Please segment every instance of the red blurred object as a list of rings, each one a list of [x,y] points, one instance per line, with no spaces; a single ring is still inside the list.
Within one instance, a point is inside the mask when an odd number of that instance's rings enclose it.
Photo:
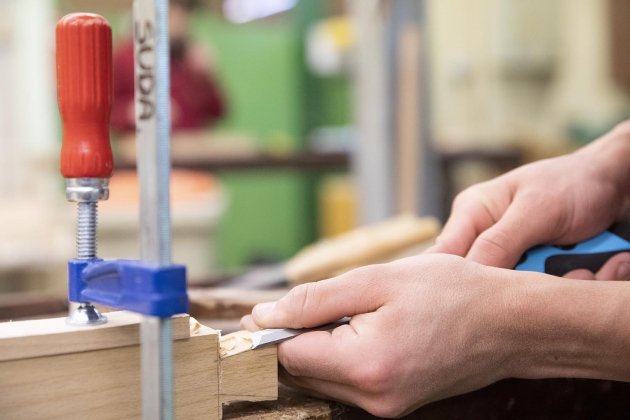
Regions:
[[[184,48],[183,58],[174,57],[172,47],[170,61],[170,91],[172,118],[171,123],[173,132],[203,129],[213,125],[226,114],[227,100],[214,74],[194,68],[186,58],[186,47],[181,47]],[[111,127],[117,132],[122,133],[134,132],[135,124],[133,111],[134,101],[134,49],[132,41],[124,41],[114,54],[114,105],[112,111]]]
[[[106,19],[98,15],[85,13],[75,13],[64,16],[58,23],[56,29],[56,57],[58,101],[63,127],[63,143],[61,153],[61,173],[66,178],[111,178],[113,166],[113,160],[109,134],[109,122],[113,95],[112,84],[112,30]]]

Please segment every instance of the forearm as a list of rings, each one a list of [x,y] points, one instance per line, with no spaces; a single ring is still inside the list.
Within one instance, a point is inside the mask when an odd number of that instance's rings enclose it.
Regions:
[[[628,312],[630,305],[630,283],[618,281],[612,282],[578,281],[558,278],[541,274],[525,273],[514,273],[516,278],[511,279],[514,285],[507,295],[509,301],[505,306],[510,314],[506,318],[510,323],[505,330],[506,340],[512,348],[508,370],[511,376],[527,378],[576,377],[630,381],[630,316]]]

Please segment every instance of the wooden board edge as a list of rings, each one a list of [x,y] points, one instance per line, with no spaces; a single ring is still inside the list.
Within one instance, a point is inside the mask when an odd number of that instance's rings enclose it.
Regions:
[[[102,325],[81,327],[67,325],[65,317],[0,323],[0,361],[15,360],[64,354],[135,345],[139,344],[140,340],[139,327],[143,316],[127,311],[107,312],[108,322]],[[175,340],[184,339],[190,337],[190,326],[188,314],[184,314],[173,317],[172,328],[172,335]]]

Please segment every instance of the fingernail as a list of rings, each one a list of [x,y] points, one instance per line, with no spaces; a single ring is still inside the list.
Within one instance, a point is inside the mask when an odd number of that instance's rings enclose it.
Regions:
[[[265,302],[267,303],[262,303],[255,305],[252,311],[252,315],[255,321],[259,324],[264,323],[269,320],[270,317],[276,306],[276,302]]]
[[[617,271],[617,279],[620,280],[630,280],[630,263],[622,263],[619,267]]]

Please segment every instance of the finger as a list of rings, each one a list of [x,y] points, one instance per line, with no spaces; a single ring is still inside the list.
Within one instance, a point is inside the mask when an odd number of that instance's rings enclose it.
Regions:
[[[595,278],[595,274],[589,270],[585,269],[577,269],[566,273],[563,277],[572,279],[581,280],[594,280]]]
[[[278,359],[282,366],[293,376],[301,376],[345,383],[351,382],[347,377],[349,369],[357,355],[351,349],[358,349],[358,335],[351,325],[343,325],[331,331],[316,331],[305,333],[282,343],[278,347]]]
[[[401,401],[397,401],[390,396],[382,393],[373,393],[359,386],[350,385],[334,381],[322,380],[315,378],[291,376],[280,370],[280,380],[286,384],[301,390],[316,397],[327,399],[333,399],[348,405],[361,407],[375,416],[394,417],[403,414],[401,410],[406,404]]]
[[[351,386],[334,382],[304,377],[298,377],[292,376],[287,373],[283,369],[279,369],[279,380],[286,385],[296,388],[305,393],[321,399],[331,399],[339,401],[347,405],[358,406],[358,401],[362,399],[360,391]]]
[[[312,283],[303,284],[296,287],[278,301],[259,304],[253,308],[252,315],[255,323],[259,326],[265,328],[298,328],[313,327],[325,324],[347,316],[371,312],[379,308],[384,302],[388,293],[383,277],[387,277],[386,264],[377,266],[367,266],[354,270],[335,278]]]
[[[608,260],[596,274],[595,277],[598,280],[630,280],[630,253],[624,252],[613,256]]]
[[[441,233],[436,239],[436,243],[425,252],[432,253],[447,253],[461,256],[465,256],[473,244],[478,235],[493,225],[496,221],[492,213],[489,209],[492,201],[490,197],[485,194],[481,188],[474,188],[461,193],[455,200],[453,204],[450,216]]]
[[[246,315],[241,318],[240,323],[240,328],[243,329],[250,331],[256,331],[260,330],[260,328],[254,321],[251,315]]]
[[[532,246],[537,245],[551,239],[546,217],[532,213],[531,208],[525,200],[516,199],[503,216],[498,222],[478,236],[467,255],[468,258],[481,264],[504,268],[513,268],[523,253]]]

